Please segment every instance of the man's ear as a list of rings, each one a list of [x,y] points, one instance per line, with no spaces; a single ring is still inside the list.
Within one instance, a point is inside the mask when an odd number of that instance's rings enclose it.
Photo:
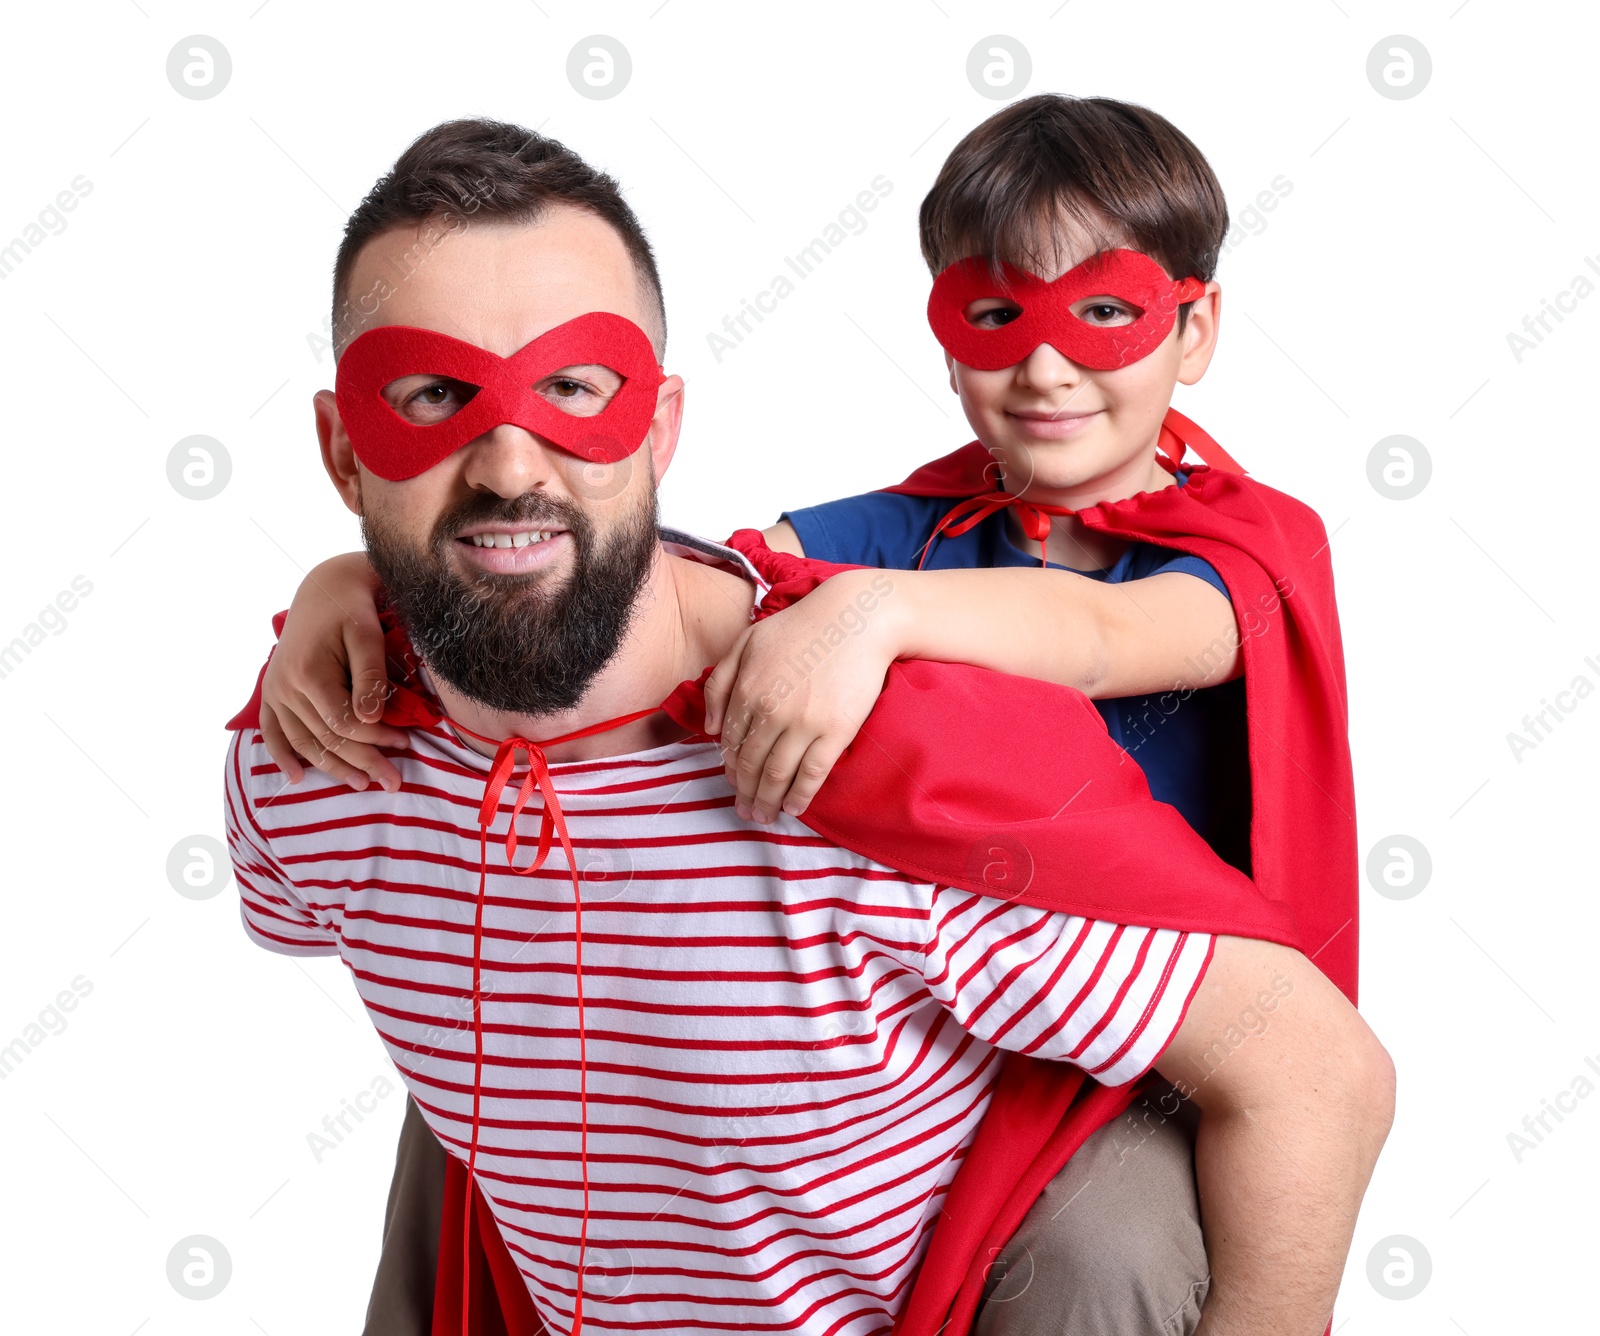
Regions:
[[[681,428],[685,384],[681,376],[671,375],[664,380],[658,390],[657,406],[647,438],[655,478],[660,481],[675,455]]]
[[[1192,385],[1199,381],[1207,369],[1216,349],[1219,332],[1221,308],[1221,293],[1219,283],[1212,281],[1207,283],[1205,293],[1191,305],[1182,338],[1184,344],[1177,377],[1179,384]]]
[[[338,412],[335,394],[328,390],[320,390],[313,396],[317,431],[324,467],[348,509],[359,516],[362,512],[359,469],[353,449]]]

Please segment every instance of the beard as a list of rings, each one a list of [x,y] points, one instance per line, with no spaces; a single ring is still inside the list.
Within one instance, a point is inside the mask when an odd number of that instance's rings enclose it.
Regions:
[[[417,653],[430,670],[461,694],[490,709],[536,717],[573,709],[621,645],[654,562],[658,544],[656,493],[652,485],[637,506],[603,539],[588,516],[577,504],[533,491],[509,500],[490,493],[474,493],[440,516],[423,547],[393,529],[378,515],[362,514],[361,524],[366,550]],[[454,553],[460,531],[471,524],[498,523],[565,528],[574,545],[573,571],[562,584],[548,571],[511,575],[468,569]]]

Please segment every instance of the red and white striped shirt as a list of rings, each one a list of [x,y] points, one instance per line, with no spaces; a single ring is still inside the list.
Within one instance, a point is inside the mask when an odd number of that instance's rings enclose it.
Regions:
[[[1212,952],[1210,936],[1089,921],[925,883],[837,847],[786,815],[765,827],[738,819],[715,745],[688,741],[628,755],[550,766],[582,874],[591,1210],[585,1269],[585,1325],[597,1331],[797,1332],[841,1336],[887,1331],[904,1298],[950,1182],[986,1108],[1003,1048],[1077,1064],[1108,1085],[1142,1075],[1172,1038]],[[411,730],[400,793],[353,792],[315,772],[290,789],[255,732],[236,734],[227,762],[227,823],[246,932],[272,951],[341,955],[386,1046],[436,1136],[463,1159],[470,1137],[474,1058],[471,997],[472,927],[479,880],[478,809],[490,763],[443,726]],[[515,875],[492,843],[482,939],[483,1098],[477,1177],[543,1320],[553,1333],[571,1330],[582,1206],[572,882],[559,846],[537,874]]]

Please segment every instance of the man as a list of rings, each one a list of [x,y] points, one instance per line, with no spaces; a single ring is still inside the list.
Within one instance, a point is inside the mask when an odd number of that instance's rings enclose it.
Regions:
[[[826,573],[744,542],[742,552],[657,530],[654,491],[678,444],[683,382],[660,371],[665,325],[650,248],[612,184],[561,147],[509,127],[463,121],[424,135],[355,213],[335,273],[339,298],[358,305],[340,349],[339,392],[316,399],[322,454],[417,655],[399,791],[353,793],[320,776],[290,791],[248,717],[228,759],[228,826],[247,931],[272,950],[341,954],[425,1121],[482,1196],[456,1206],[460,1239],[482,1227],[502,1303],[507,1275],[549,1330],[596,1326],[840,1331],[883,1330],[938,1278],[917,1274],[950,1187],[990,1108],[1018,1109],[1035,1074],[1005,1051],[1077,1071],[1074,1107],[1123,1108],[1130,1083],[1151,1069],[1182,1080],[1201,1116],[1195,1158],[1211,1268],[1202,1333],[1315,1333],[1325,1326],[1364,1187],[1389,1124],[1393,1078],[1386,1056],[1350,1006],[1173,813],[1169,824],[1077,693],[937,664],[898,667],[859,745],[799,820],[757,826],[738,819],[715,744],[696,730],[693,684],[748,624]],[[1070,786],[1030,832],[1045,885],[1002,900],[937,849],[993,788],[982,758],[1018,716],[1049,760],[1027,776]],[[909,852],[871,811],[910,803],[934,853]],[[486,203],[415,267],[417,236],[470,199]],[[1283,1001],[1260,1038],[1219,1055],[1218,1042],[1273,996]],[[984,1331],[1005,1332],[1012,1311],[1003,1281],[980,1315]],[[1128,1301],[1128,1331],[1187,1317]],[[465,1257],[454,1274],[469,1316],[473,1284]]]

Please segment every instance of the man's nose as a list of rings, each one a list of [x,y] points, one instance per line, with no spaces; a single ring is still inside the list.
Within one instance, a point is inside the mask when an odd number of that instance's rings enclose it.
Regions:
[[[493,492],[507,499],[513,499],[550,481],[555,475],[554,448],[523,428],[508,423],[500,425],[470,442],[465,448],[464,479],[474,489]]]

